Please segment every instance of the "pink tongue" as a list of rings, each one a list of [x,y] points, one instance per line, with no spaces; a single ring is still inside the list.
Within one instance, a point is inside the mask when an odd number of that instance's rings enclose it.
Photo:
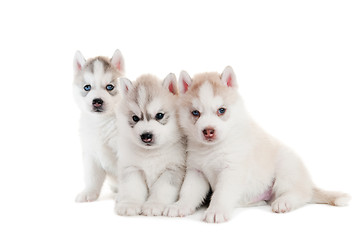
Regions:
[[[95,102],[94,107],[98,107],[97,108],[101,106],[101,104],[97,103],[96,104]]]
[[[145,139],[144,141],[148,143],[149,141],[150,143],[152,139]]]

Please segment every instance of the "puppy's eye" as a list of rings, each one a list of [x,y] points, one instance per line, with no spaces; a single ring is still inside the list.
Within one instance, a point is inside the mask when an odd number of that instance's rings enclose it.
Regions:
[[[134,122],[138,122],[140,120],[138,116],[134,115],[132,118]]]
[[[225,114],[226,110],[225,108],[219,108],[217,111],[217,115],[220,116],[224,114]]]
[[[106,87],[106,88],[108,91],[112,91],[114,88],[115,87],[111,84],[108,84]]]
[[[164,115],[163,113],[157,113],[155,117],[158,121],[159,120],[163,119]]]
[[[91,85],[86,85],[83,87],[85,91],[90,91],[91,89]]]
[[[197,110],[195,110],[191,112],[193,116],[198,117],[200,116],[200,112]]]

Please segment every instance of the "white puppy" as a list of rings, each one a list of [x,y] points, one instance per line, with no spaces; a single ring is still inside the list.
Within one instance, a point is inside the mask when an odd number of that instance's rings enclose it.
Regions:
[[[210,188],[213,192],[210,205],[205,214],[204,221],[209,222],[223,222],[229,219],[233,208],[242,205],[256,205],[269,202],[274,212],[279,213],[284,213],[308,203],[325,203],[333,205],[345,205],[349,200],[349,196],[342,193],[324,191],[315,187],[306,169],[297,155],[290,149],[268,134],[254,122],[248,114],[238,93],[236,78],[231,67],[227,67],[221,75],[217,73],[207,73],[196,75],[192,80],[186,72],[182,72],[179,79],[180,91],[183,95],[181,99],[180,116],[180,122],[188,138],[188,146],[187,171],[178,202],[170,206],[164,211],[164,215],[173,216],[183,216],[192,214],[205,198]]]
[[[97,57],[86,60],[79,51],[75,53],[74,62],[74,78],[73,87],[75,99],[81,109],[80,133],[83,152],[85,188],[76,198],[76,202],[82,202],[95,201],[98,197],[106,175],[115,183],[117,174],[115,146],[116,125],[115,120],[115,106],[120,100],[119,77],[123,75],[124,69],[124,61],[122,55],[119,50],[116,50],[112,58],[101,57]]]
[[[116,213],[120,215],[136,215],[142,213],[145,215],[161,215],[165,207],[169,204],[173,203],[177,200],[179,192],[185,173],[185,144],[178,123],[176,114],[177,102],[177,93],[176,78],[174,74],[169,74],[162,83],[156,77],[149,75],[143,75],[132,85],[128,79],[121,79],[122,87],[126,94],[125,98],[120,106],[118,120],[118,125],[122,126],[126,125],[129,126],[120,133],[120,142],[121,156],[119,156],[119,183],[118,187],[119,191],[115,208]]]

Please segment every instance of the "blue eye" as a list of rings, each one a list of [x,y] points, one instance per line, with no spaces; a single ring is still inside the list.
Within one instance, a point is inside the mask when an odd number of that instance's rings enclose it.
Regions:
[[[112,91],[114,88],[114,86],[110,84],[109,83],[106,87],[106,88],[108,91]]]
[[[91,86],[90,85],[86,85],[83,87],[85,91],[90,91],[91,90]]]
[[[191,112],[193,116],[198,117],[200,116],[200,112],[197,110],[195,110]]]
[[[163,119],[164,115],[163,113],[157,113],[155,117],[158,121],[159,120]]]
[[[217,111],[217,115],[219,116],[224,114],[226,111],[226,109],[224,108],[219,108]]]
[[[132,118],[134,122],[138,122],[140,120],[138,116],[134,115]]]

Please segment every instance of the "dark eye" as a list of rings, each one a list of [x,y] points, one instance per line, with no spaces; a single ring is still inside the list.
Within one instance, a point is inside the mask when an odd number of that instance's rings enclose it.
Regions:
[[[138,116],[134,115],[132,118],[134,122],[138,122],[140,120]]]
[[[219,116],[223,115],[226,111],[226,109],[224,108],[219,108],[217,111],[217,115]]]
[[[114,88],[114,86],[110,84],[109,83],[106,87],[106,88],[108,91],[112,91]]]
[[[163,113],[157,113],[155,117],[158,121],[159,120],[163,119],[164,115]]]
[[[200,112],[197,110],[195,110],[191,112],[193,116],[198,117],[200,116]]]
[[[90,91],[91,90],[91,86],[90,85],[86,85],[83,87],[85,91]]]

